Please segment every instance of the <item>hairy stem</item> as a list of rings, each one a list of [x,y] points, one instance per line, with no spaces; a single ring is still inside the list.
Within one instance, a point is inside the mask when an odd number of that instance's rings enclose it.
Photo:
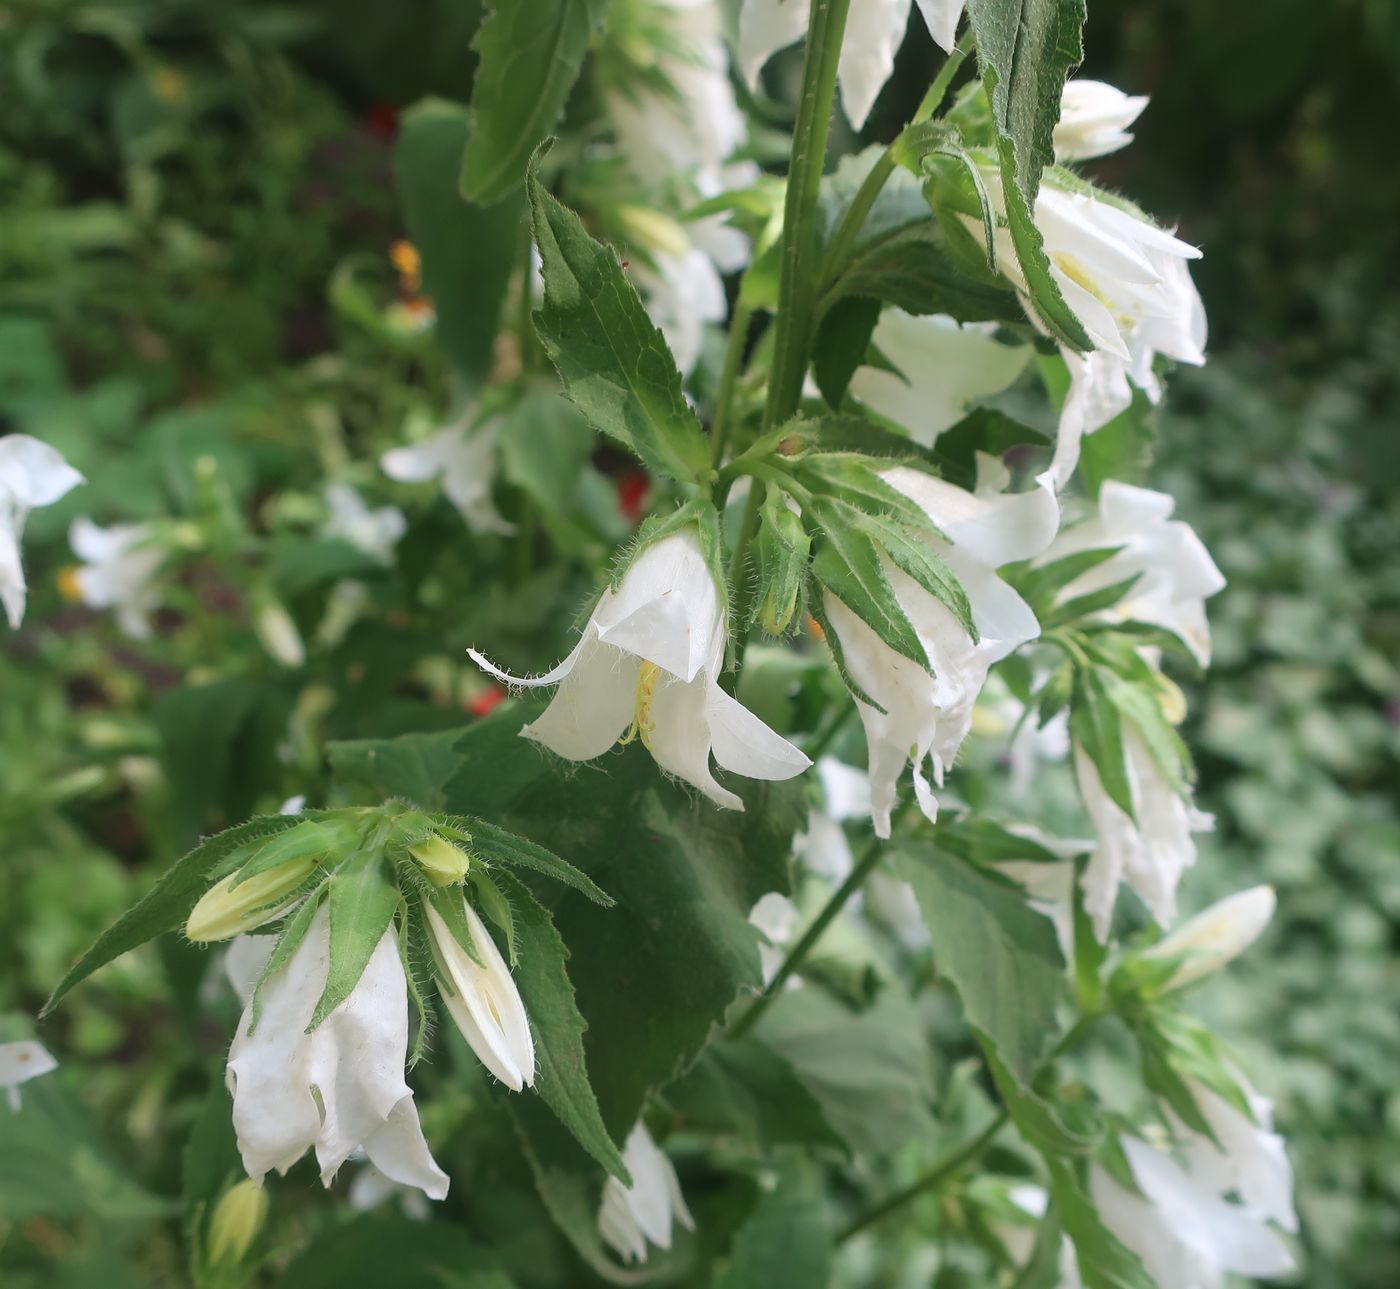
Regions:
[[[717,471],[722,464],[732,425],[735,388],[743,361],[743,355],[752,317],[752,308],[743,301],[742,290],[732,316],[717,396],[712,432],[711,466]]]

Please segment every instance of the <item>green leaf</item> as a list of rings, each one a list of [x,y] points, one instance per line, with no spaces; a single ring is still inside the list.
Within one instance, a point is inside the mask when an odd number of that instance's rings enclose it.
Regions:
[[[364,1214],[326,1226],[295,1255],[275,1282],[276,1289],[350,1289],[361,1286],[391,1286],[395,1289],[442,1289],[464,1283],[466,1277],[496,1271],[494,1256],[477,1245],[463,1226],[448,1222],[419,1222],[406,1218]]]
[[[535,1043],[536,1067],[534,1089],[576,1139],[604,1169],[626,1182],[631,1181],[620,1154],[602,1119],[589,1077],[582,1036],[588,1027],[577,1006],[575,993],[566,969],[570,954],[555,927],[553,919],[521,883],[503,873],[501,883],[512,904],[520,958],[513,974],[525,1005]]]
[[[458,173],[471,131],[467,110],[456,104],[429,98],[404,115],[395,152],[395,171],[407,231],[421,258],[423,291],[434,301],[436,335],[456,370],[472,385],[483,382],[490,368],[499,318],[511,272],[521,263],[521,221],[525,206],[520,198],[486,209],[466,203],[457,186]]]
[[[1051,439],[996,408],[980,407],[973,410],[951,427],[939,434],[930,456],[937,464],[943,479],[970,490],[976,485],[976,453],[981,452],[998,458],[1013,449],[1026,446],[1049,447]]]
[[[39,1015],[48,1015],[72,988],[112,960],[155,937],[180,927],[208,887],[240,865],[246,845],[295,826],[301,821],[295,816],[258,817],[199,844],[165,872],[153,888],[137,903],[108,928],[61,979]]]
[[[1071,1164],[1058,1156],[1046,1155],[1045,1162],[1050,1174],[1052,1194],[1065,1231],[1074,1244],[1081,1281],[1086,1289],[1156,1289],[1155,1283],[1147,1274],[1139,1258],[1120,1241],[1103,1223]]]
[[[821,1199],[814,1172],[795,1163],[784,1169],[775,1188],[763,1194],[749,1219],[735,1237],[730,1264],[716,1282],[716,1289],[811,1289],[831,1282],[832,1243],[829,1218]]]
[[[161,760],[169,786],[168,824],[172,849],[184,850],[192,846],[202,833],[208,830],[216,807],[222,802],[230,773],[231,747],[249,719],[257,694],[257,686],[249,680],[238,678],[208,684],[171,689],[162,694],[155,705],[155,723],[161,737]]]
[[[392,921],[402,898],[386,859],[378,849],[366,849],[342,866],[328,881],[329,940],[329,963],[326,984],[308,1026],[308,1032],[318,1026],[353,990],[362,976],[370,958]]]
[[[880,299],[864,295],[844,294],[833,300],[820,319],[813,345],[813,372],[822,396],[833,409],[839,408],[855,371],[864,361],[881,309]]]
[[[1042,1154],[1065,1155],[1086,1154],[1093,1148],[1094,1138],[1080,1131],[1066,1121],[1058,1107],[1028,1089],[1018,1086],[987,1036],[979,1032],[979,1037],[999,1094],[1024,1140]]]
[[[612,907],[614,900],[580,870],[543,847],[486,821],[474,818],[465,821],[471,836],[473,846],[491,860],[533,870],[565,883],[602,907]],[[463,818],[459,816],[436,816],[444,822],[452,824]]]
[[[575,407],[562,396],[556,386],[533,385],[503,415],[496,429],[503,473],[510,482],[530,495],[548,513],[568,514],[575,509],[574,497],[595,442],[594,432]]]
[[[453,750],[462,730],[455,728],[430,734],[410,734],[391,739],[373,739],[333,742],[327,746],[326,754],[337,779],[368,788],[376,806],[388,797],[399,797],[429,811],[442,810],[445,805],[445,785],[459,769],[459,762]]]
[[[476,903],[485,919],[497,927],[506,938],[506,959],[512,969],[517,966],[517,957],[514,915],[510,904],[497,884],[492,881],[478,868],[470,873],[468,881],[472,888]]]
[[[984,865],[1005,862],[1027,861],[1050,864],[1064,862],[1064,857],[1033,839],[1024,836],[990,819],[969,816],[957,819],[939,820],[937,839],[939,847],[972,863]]]
[[[683,396],[681,376],[659,330],[651,321],[614,251],[591,238],[576,215],[551,196],[538,177],[538,155],[532,166],[528,185],[545,286],[544,304],[535,314],[536,328],[575,405],[596,429],[617,439],[656,472],[689,482],[703,481],[710,474],[709,447],[697,420]]]
[[[1022,893],[1011,883],[940,848],[936,836],[911,838],[900,844],[899,872],[912,884],[932,938],[936,967],[958,990],[969,1023],[986,1034],[1002,1061],[1020,1085],[1028,1086],[1058,1030],[1055,1006],[1063,991],[1064,965],[1051,921],[1028,906]]]
[[[1106,690],[1102,676],[1095,669],[1076,669],[1070,707],[1069,727],[1072,740],[1094,764],[1104,790],[1112,801],[1131,819],[1137,819],[1131,784],[1127,771],[1120,712]]]
[[[608,8],[607,0],[498,0],[472,46],[480,57],[472,94],[473,133],[461,169],[461,189],[469,199],[484,203],[496,201],[517,185],[525,175],[529,156],[557,123],[595,33],[601,28]]]
[[[978,47],[978,56],[998,132],[998,150],[1007,219],[1015,249],[1037,313],[1054,336],[1075,350],[1086,351],[1093,347],[1081,323],[1067,305],[1052,275],[1041,234],[1032,217],[1042,169],[1054,162],[1053,131],[1059,116],[1061,95],[1067,75],[1083,58],[1081,35],[1085,16],[1084,0],[969,0],[968,13]]]

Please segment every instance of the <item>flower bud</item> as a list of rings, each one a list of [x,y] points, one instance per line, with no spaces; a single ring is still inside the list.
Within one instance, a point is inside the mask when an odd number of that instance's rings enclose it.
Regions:
[[[409,847],[409,851],[430,881],[439,886],[458,884],[464,881],[470,868],[471,860],[466,851],[436,833],[427,840]]]
[[[1269,924],[1276,905],[1275,893],[1270,886],[1259,886],[1224,898],[1197,915],[1142,953],[1140,960],[1166,962],[1179,959],[1179,964],[1161,987],[1163,992],[1179,989],[1217,971],[1250,946]]]
[[[269,1207],[268,1194],[258,1183],[246,1177],[227,1191],[220,1199],[214,1211],[209,1227],[208,1262],[211,1266],[223,1263],[236,1265],[245,1258],[264,1225]]]
[[[285,911],[288,897],[297,889],[317,865],[316,856],[302,856],[287,861],[240,881],[241,872],[230,875],[206,892],[192,910],[186,924],[186,934],[191,941],[204,942],[227,940],[272,920]]]
[[[268,655],[281,666],[291,669],[300,668],[306,662],[306,648],[301,634],[287,609],[276,599],[269,596],[262,598],[254,613],[253,624],[256,635]]]
[[[691,249],[687,234],[674,219],[653,208],[635,205],[628,205],[618,208],[617,214],[629,240],[654,253],[683,256]]]

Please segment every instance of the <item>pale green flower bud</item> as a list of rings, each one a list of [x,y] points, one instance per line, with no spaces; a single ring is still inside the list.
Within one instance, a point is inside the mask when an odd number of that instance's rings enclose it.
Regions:
[[[1162,992],[1179,989],[1217,971],[1250,946],[1266,928],[1274,913],[1276,898],[1272,887],[1258,886],[1235,894],[1219,901],[1186,922],[1143,953],[1141,960],[1168,963],[1179,960],[1179,964],[1162,986]]]
[[[269,1207],[268,1195],[262,1187],[251,1179],[246,1178],[227,1191],[220,1199],[214,1211],[209,1227],[208,1261],[210,1265],[239,1263],[245,1258],[264,1225]]]
[[[287,899],[316,867],[317,857],[306,856],[289,860],[240,882],[238,873],[232,874],[206,892],[193,909],[186,923],[186,935],[194,942],[224,941],[274,919],[286,910]]]
[[[471,860],[466,851],[437,834],[433,834],[428,840],[409,847],[409,851],[430,881],[439,886],[458,884],[464,881],[470,868]]]

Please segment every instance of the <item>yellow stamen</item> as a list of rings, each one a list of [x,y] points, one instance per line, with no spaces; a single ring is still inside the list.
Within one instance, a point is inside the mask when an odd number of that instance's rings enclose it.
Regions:
[[[619,740],[619,745],[627,745],[640,736],[644,746],[650,748],[650,736],[656,727],[651,717],[651,708],[661,673],[659,666],[652,662],[644,660],[640,666],[636,688],[634,720],[626,732]]]
[[[65,600],[70,603],[80,603],[82,599],[81,585],[77,566],[71,565],[65,567],[59,572],[57,580],[60,593]]]

